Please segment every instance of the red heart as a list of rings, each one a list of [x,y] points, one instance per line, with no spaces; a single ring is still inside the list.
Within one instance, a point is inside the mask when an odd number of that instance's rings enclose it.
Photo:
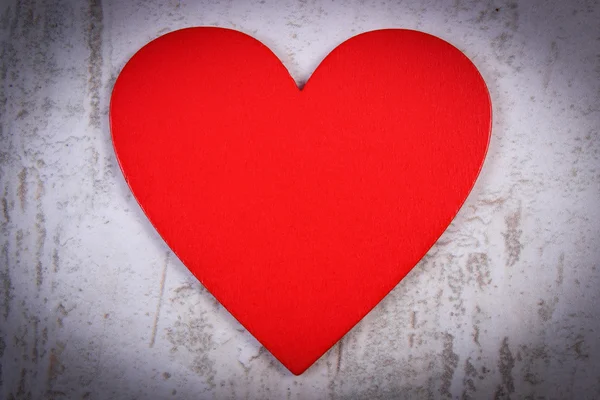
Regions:
[[[267,47],[249,36],[232,30],[205,27],[186,29],[167,34],[146,45],[126,64],[115,84],[110,106],[111,128],[115,150],[127,182],[150,221],[179,258],[202,283],[276,358],[295,374],[302,373],[370,311],[407,274],[445,230],[468,195],[481,168],[488,147],[491,125],[491,106],[485,83],[473,64],[457,49],[435,36],[408,30],[381,30],[361,34],[343,43],[327,56],[301,91],[283,65]]]

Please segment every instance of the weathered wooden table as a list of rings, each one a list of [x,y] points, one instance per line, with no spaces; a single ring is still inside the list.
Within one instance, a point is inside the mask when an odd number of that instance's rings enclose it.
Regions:
[[[592,399],[600,396],[600,5],[593,1],[386,1],[219,1],[46,1],[3,1],[0,6],[1,74],[0,99],[0,398],[140,398],[312,399],[317,398],[502,398]],[[386,27],[412,28],[435,34],[459,47],[475,62],[489,85],[494,107],[494,124],[489,156],[474,190],[449,230],[410,275],[367,317],[305,374],[297,378],[285,370],[203,289],[155,233],[127,189],[111,148],[107,113],[112,84],[123,65],[144,43],[171,30],[201,24],[239,29],[266,43],[282,60],[297,81],[305,81],[324,56],[339,43],[359,32]]]

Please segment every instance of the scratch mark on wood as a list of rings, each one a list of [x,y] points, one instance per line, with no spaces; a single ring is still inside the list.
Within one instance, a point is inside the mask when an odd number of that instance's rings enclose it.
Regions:
[[[170,254],[169,252],[166,252],[164,265],[163,266],[162,274],[160,284],[160,289],[159,298],[155,315],[154,323],[153,324],[150,342],[149,347],[151,348],[154,346],[157,332],[157,327],[163,300],[165,283],[166,279],[167,270]]]
[[[5,225],[10,222],[10,216],[8,210],[8,199],[7,201],[8,193],[8,184],[5,188],[4,194],[2,200],[2,213],[5,220],[4,226]]]
[[[35,317],[32,319],[33,327],[34,341],[32,351],[32,360],[34,364],[37,364],[39,356],[38,344],[39,338],[39,322],[40,322],[39,318]]]
[[[467,270],[471,276],[475,278],[479,287],[482,289],[487,285],[491,284],[491,272],[489,264],[490,264],[487,253],[471,253],[468,257],[466,264]]]
[[[100,92],[102,81],[102,67],[103,63],[102,50],[103,16],[102,0],[90,0],[89,5],[89,26],[87,30],[87,43],[90,50],[90,54],[88,64],[90,99],[91,110],[90,117],[90,125],[99,129],[101,118],[100,106],[101,98]]]
[[[543,78],[543,84],[544,90],[547,90],[550,83],[555,65],[559,55],[558,45],[557,45],[556,41],[552,41],[550,51],[548,56],[546,60],[546,71]]]
[[[52,253],[51,261],[52,269],[53,272],[56,273],[59,271],[60,258],[59,257],[58,249],[60,246],[60,230],[57,229],[57,233],[54,235],[53,239],[54,247]]]
[[[18,175],[18,180],[17,195],[19,199],[21,210],[24,211],[26,206],[27,190],[27,169],[25,168],[24,167]]]
[[[566,253],[562,252],[559,257],[559,260],[557,268],[557,275],[556,282],[557,286],[561,286],[563,284],[564,278],[564,264],[565,254]]]
[[[22,368],[20,378],[16,395],[16,398],[31,398],[31,391],[27,392],[27,397],[25,391],[27,386],[26,382],[27,372],[26,368]]]
[[[505,244],[507,257],[506,266],[513,266],[520,259],[520,255],[523,245],[520,241],[522,230],[520,229],[521,223],[521,206],[517,210],[505,217],[505,220],[507,231],[503,233]]]
[[[343,350],[343,338],[339,340],[338,347],[337,361],[336,368],[336,376],[340,371],[342,358]]]
[[[479,325],[474,325],[473,329],[473,333],[472,335],[474,343],[481,347],[481,345],[479,341],[480,330],[478,326]]]
[[[0,389],[3,387],[4,383],[3,376],[2,363],[0,363]],[[2,357],[4,351],[4,347],[5,345],[3,340],[0,336],[0,357]]]
[[[441,378],[442,382],[439,390],[442,396],[448,398],[452,398],[451,387],[453,377],[459,361],[459,355],[455,353],[453,348],[454,344],[454,336],[446,332],[443,337],[444,344],[443,345],[443,351],[441,355],[444,371]]]
[[[65,306],[61,302],[57,308],[57,312],[59,312],[62,316],[57,317],[57,322],[59,326],[59,327],[63,328],[63,318],[67,316],[72,311],[77,307],[76,305],[67,310]]]
[[[61,356],[66,346],[66,344],[60,341],[56,343],[56,347],[53,347],[50,351],[49,361],[48,366],[46,388],[50,390],[59,376],[63,374],[65,370],[65,367],[61,361]]]
[[[554,313],[557,305],[559,301],[559,296],[554,296],[551,300],[545,301],[547,300],[541,299],[538,303],[538,314],[542,320],[542,321],[546,322],[552,319]]]
[[[498,366],[502,379],[502,384],[498,386],[497,390],[495,394],[495,398],[509,398],[510,394],[515,392],[514,380],[512,375],[512,371],[515,366],[515,360],[509,347],[508,341],[508,337],[504,337],[499,353]]]
[[[38,288],[42,285],[44,276],[43,273],[43,267],[42,263],[43,251],[44,246],[46,237],[45,218],[44,214],[41,211],[36,214],[36,228],[38,235],[36,246],[37,247],[36,252],[37,261],[36,268],[36,284]]]
[[[8,251],[8,241],[3,244],[1,257],[3,261],[6,269],[0,272],[0,278],[2,285],[2,290],[3,294],[2,298],[3,304],[3,316],[6,321],[10,312],[10,308],[13,297],[12,290],[13,292],[13,287],[10,274],[10,269]]]

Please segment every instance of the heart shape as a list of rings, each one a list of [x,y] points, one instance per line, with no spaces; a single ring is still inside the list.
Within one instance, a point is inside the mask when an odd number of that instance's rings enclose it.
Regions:
[[[394,29],[374,31],[355,36],[331,51],[300,91],[284,66],[267,47],[244,33],[221,28],[205,27],[179,30],[160,37],[140,49],[124,67],[115,84],[110,104],[110,123],[115,151],[128,185],[151,222],[177,256],[230,313],[294,374],[301,374],[367,314],[418,263],[451,222],[471,190],[485,157],[491,130],[491,104],[485,83],[474,65],[459,50],[439,38],[416,31]]]

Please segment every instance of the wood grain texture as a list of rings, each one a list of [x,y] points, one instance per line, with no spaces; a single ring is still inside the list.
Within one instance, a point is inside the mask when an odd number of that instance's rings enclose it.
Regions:
[[[0,398],[288,398],[292,399],[415,398],[595,398],[600,396],[600,308],[600,247],[600,169],[600,58],[600,5],[594,1],[552,2],[471,1],[299,2],[224,1],[220,2],[136,1],[3,1],[0,8]],[[473,60],[489,85],[494,107],[493,137],[482,175],[457,218],[427,256],[388,297],[320,361],[299,378],[288,373],[212,298],[169,251],[133,200],[117,166],[111,146],[107,116],[109,95],[116,75],[133,53],[148,41],[171,30],[194,25],[214,25],[237,29],[256,37],[270,47],[301,84],[330,50],[358,32],[387,27],[420,29],[453,43]]]

